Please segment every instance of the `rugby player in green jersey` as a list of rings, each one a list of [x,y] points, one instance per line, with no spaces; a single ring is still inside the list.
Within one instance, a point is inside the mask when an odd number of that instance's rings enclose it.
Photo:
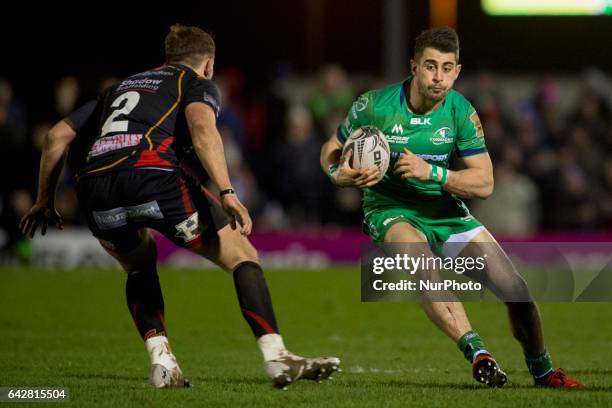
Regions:
[[[363,189],[364,226],[375,243],[421,243],[432,257],[448,248],[455,253],[444,255],[482,256],[485,248],[487,254],[486,271],[478,279],[506,303],[513,334],[523,348],[527,366],[537,385],[567,388],[582,388],[583,384],[553,367],[550,355],[545,348],[539,311],[529,294],[526,284],[501,248],[481,223],[473,217],[461,199],[486,199],[493,193],[493,167],[486,149],[483,129],[475,109],[462,95],[452,89],[461,69],[459,62],[459,40],[453,28],[432,28],[420,34],[416,40],[410,75],[405,81],[365,93],[357,99],[335,135],[323,145],[320,164],[335,185],[342,187],[357,187]],[[423,296],[422,306],[429,319],[456,343],[472,366],[474,379],[493,387],[502,387],[508,378],[487,350],[481,337],[472,329],[462,304],[452,296],[444,301],[433,301]],[[385,134],[391,149],[391,165],[381,181],[377,182],[378,170],[374,168],[352,169],[349,164],[350,151],[341,158],[343,145],[353,130],[366,125],[375,126]],[[454,151],[463,163],[463,170],[448,170],[449,160]]]

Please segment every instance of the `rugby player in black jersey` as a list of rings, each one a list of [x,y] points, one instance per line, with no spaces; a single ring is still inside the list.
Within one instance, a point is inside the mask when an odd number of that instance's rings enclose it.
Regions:
[[[85,147],[77,172],[77,195],[88,225],[107,252],[117,259],[127,273],[126,292],[128,308],[150,355],[151,365],[150,383],[157,388],[188,386],[170,348],[164,321],[164,304],[156,267],[156,246],[149,229],[155,229],[178,245],[189,249],[209,259],[232,274],[242,314],[252,330],[263,355],[266,373],[274,385],[281,388],[300,378],[319,380],[328,378],[340,366],[337,358],[304,358],[288,352],[279,333],[266,283],[255,249],[246,238],[251,232],[252,222],[247,210],[237,198],[229,179],[222,141],[215,125],[220,106],[218,90],[212,81],[216,45],[211,36],[197,27],[173,25],[165,40],[166,64],[158,68],[136,74],[109,88],[99,100],[89,102],[55,125],[47,135],[41,161],[37,201],[21,222],[22,231],[32,237],[39,226],[44,236],[49,222],[62,229],[62,220],[55,208],[55,188],[72,141]],[[193,151],[221,194],[216,198],[180,167],[183,158]]]

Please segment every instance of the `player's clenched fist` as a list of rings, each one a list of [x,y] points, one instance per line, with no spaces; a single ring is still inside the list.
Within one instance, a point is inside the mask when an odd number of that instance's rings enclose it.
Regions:
[[[377,167],[367,167],[356,169],[352,168],[349,163],[349,160],[352,155],[352,150],[348,150],[341,159],[336,171],[331,174],[332,179],[337,186],[344,187],[368,188],[376,184],[378,180],[379,171]]]
[[[397,161],[394,168],[394,173],[404,179],[413,178],[423,181],[430,180],[431,174],[431,165],[424,160],[404,147],[404,153]]]

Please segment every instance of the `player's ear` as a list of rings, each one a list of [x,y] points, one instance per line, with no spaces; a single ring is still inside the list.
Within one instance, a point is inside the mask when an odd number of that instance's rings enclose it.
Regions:
[[[455,80],[457,79],[460,73],[462,66],[461,64],[457,64],[455,70]]]
[[[416,71],[417,65],[416,61],[413,59],[411,59],[410,62],[410,69],[411,73],[413,76],[416,75]]]
[[[211,57],[206,59],[204,69],[204,74],[205,78],[210,79],[212,79],[214,72],[214,57]]]

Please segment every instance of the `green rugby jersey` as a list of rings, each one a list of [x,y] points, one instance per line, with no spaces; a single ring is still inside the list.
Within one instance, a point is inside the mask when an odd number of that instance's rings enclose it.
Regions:
[[[365,210],[379,204],[387,198],[402,203],[416,203],[444,197],[451,198],[451,194],[443,190],[440,185],[432,181],[421,181],[414,179],[402,179],[393,173],[395,163],[406,148],[429,163],[447,168],[452,152],[456,151],[458,156],[462,157],[480,154],[486,152],[483,129],[475,109],[462,95],[452,89],[438,108],[429,114],[422,115],[414,114],[409,110],[407,99],[411,77],[403,82],[394,84],[385,88],[369,91],[361,95],[353,104],[346,118],[340,125],[336,134],[339,141],[343,144],[354,129],[367,125],[375,126],[385,134],[391,149],[391,159],[389,168],[381,181],[374,186],[364,191],[363,205]]]

